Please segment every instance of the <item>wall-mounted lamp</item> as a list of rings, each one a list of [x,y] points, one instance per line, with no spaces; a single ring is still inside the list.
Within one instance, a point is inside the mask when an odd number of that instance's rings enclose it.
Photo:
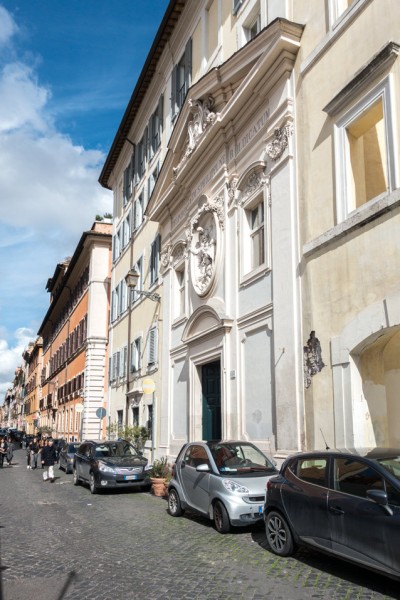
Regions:
[[[140,274],[136,267],[133,267],[127,274],[125,278],[126,283],[127,287],[135,291],[137,294],[142,295],[151,300],[156,302],[160,302],[161,298],[159,294],[136,289],[140,276]]]

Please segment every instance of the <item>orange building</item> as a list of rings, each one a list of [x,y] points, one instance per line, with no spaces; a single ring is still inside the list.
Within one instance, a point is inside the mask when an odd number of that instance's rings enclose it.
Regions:
[[[24,420],[22,428],[29,434],[35,433],[39,422],[39,404],[42,394],[41,381],[41,377],[43,358],[43,342],[40,336],[35,341],[30,343],[27,349],[23,352],[23,357],[25,361],[25,385],[24,408]]]
[[[54,437],[75,441],[83,439],[104,437],[106,424],[105,414],[108,359],[107,353],[111,262],[112,227],[110,223],[96,221],[90,230],[83,233],[72,258],[58,264],[52,277],[48,280],[46,288],[51,295],[50,306],[38,332],[43,338],[42,398],[39,405],[40,427],[48,427]]]

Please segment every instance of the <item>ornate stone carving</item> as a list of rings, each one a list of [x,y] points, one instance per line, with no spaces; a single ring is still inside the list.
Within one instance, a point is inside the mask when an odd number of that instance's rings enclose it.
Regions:
[[[288,140],[289,136],[293,133],[293,127],[292,123],[288,123],[288,124],[280,128],[276,128],[274,131],[274,137],[272,141],[268,145],[267,143],[266,152],[270,159],[274,161],[278,160],[281,157],[288,145]]]
[[[242,192],[242,201],[246,200],[252,194],[262,185],[263,181],[263,177],[261,172],[253,171],[248,178]]]
[[[188,124],[188,133],[185,152],[178,165],[172,170],[175,178],[190,156],[196,147],[200,138],[209,124],[214,122],[217,114],[211,110],[214,104],[213,98],[210,95],[206,101],[189,99],[189,104],[192,116],[192,118]]]
[[[164,251],[161,253],[160,258],[162,267],[165,269],[169,266],[171,261],[172,245],[168,244]]]
[[[318,339],[315,335],[315,331],[311,331],[307,344],[303,349],[304,357],[304,384],[306,389],[310,388],[311,382],[311,378],[321,371],[325,365],[322,360],[320,343]]]
[[[231,205],[236,202],[237,185],[239,180],[238,178],[234,178],[227,184],[227,188],[230,206]]]
[[[212,219],[210,219],[204,227],[197,225],[193,233],[192,242],[190,249],[191,254],[198,259],[192,263],[192,278],[195,289],[200,295],[204,295],[208,291],[215,269],[216,244],[215,233],[213,227]]]

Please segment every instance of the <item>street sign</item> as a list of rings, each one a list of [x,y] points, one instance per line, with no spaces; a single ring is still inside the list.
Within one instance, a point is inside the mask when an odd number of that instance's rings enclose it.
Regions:
[[[150,394],[154,392],[155,390],[155,382],[151,378],[147,378],[143,380],[142,385],[143,393],[146,394]]]
[[[79,413],[83,412],[84,407],[83,404],[79,403],[78,402],[75,406],[75,410],[78,414]]]
[[[106,409],[104,408],[98,408],[96,411],[96,415],[99,419],[103,419],[106,415]]]

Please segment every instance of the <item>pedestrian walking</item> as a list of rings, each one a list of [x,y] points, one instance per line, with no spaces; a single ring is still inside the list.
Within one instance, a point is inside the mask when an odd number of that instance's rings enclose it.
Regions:
[[[6,457],[7,453],[7,443],[5,439],[6,438],[0,438],[0,468],[3,468],[4,458]]]
[[[37,467],[39,448],[37,437],[34,437],[32,442],[31,442],[29,446],[30,456],[30,468],[32,469],[36,469]]]
[[[43,448],[48,445],[48,441],[47,438],[44,437],[43,436],[39,442],[39,452],[42,453]],[[40,462],[42,466],[42,469],[44,469],[44,466],[40,457]]]
[[[50,482],[54,482],[54,465],[57,461],[56,449],[51,438],[50,438],[47,445],[43,446],[41,453],[41,460],[43,468],[45,469],[43,475],[43,480],[45,481],[50,478]]]
[[[25,433],[22,438],[22,449],[26,449],[27,445],[27,439]]]
[[[11,466],[11,464],[13,456],[13,442],[11,437],[8,437],[7,444],[7,452],[6,457],[8,465],[9,466]]]

